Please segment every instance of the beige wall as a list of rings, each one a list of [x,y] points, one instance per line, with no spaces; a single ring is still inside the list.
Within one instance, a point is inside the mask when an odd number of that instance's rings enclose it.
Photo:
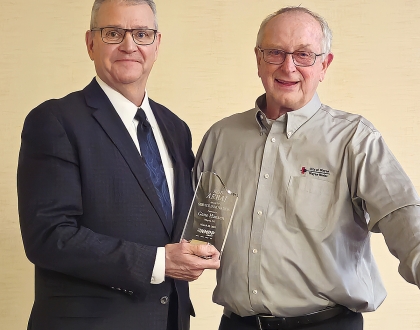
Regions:
[[[212,123],[225,116],[248,109],[253,106],[255,99],[263,90],[257,77],[253,52],[255,37],[260,21],[267,15],[282,6],[302,4],[325,16],[334,32],[333,47],[335,58],[319,91],[322,101],[336,108],[364,115],[376,125],[418,189],[420,185],[420,120],[417,107],[420,83],[420,53],[419,49],[420,1],[416,0],[301,0],[297,1],[259,0],[196,0],[190,1],[156,0],[163,37],[160,56],[147,86],[151,97],[168,106],[186,120],[192,130],[195,151],[203,134]],[[61,96],[85,86],[94,75],[93,67],[84,48],[84,33],[88,26],[91,0],[43,0],[35,1],[13,0],[0,0],[0,29],[3,40],[0,53],[0,152],[0,289],[0,329],[25,329],[33,297],[33,268],[24,255],[18,225],[15,184],[15,177],[21,127],[25,116],[32,108],[44,100]],[[404,282],[397,272],[398,263],[389,253],[380,235],[374,235],[374,251],[389,293],[388,298],[378,311],[365,315],[366,329],[387,329],[400,328],[408,330],[420,329],[420,294],[417,288]],[[192,329],[217,329],[221,309],[210,302],[215,272],[207,271],[198,281],[192,284],[192,295],[198,315],[193,321]]]

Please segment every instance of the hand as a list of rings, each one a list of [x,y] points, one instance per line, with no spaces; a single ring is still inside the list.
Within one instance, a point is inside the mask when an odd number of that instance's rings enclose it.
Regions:
[[[181,243],[169,244],[165,246],[166,259],[165,262],[165,275],[177,279],[189,281],[196,280],[202,273],[206,269],[217,269],[220,267],[220,263],[219,259],[220,255],[219,251],[212,245],[193,245],[184,240]]]

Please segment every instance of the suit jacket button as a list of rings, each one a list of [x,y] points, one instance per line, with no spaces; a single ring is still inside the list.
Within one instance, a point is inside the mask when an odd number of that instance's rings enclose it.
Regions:
[[[167,296],[163,296],[160,300],[161,304],[167,304],[169,301],[169,297]]]

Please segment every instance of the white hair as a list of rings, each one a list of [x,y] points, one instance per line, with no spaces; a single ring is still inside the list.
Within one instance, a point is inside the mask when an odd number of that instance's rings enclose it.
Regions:
[[[261,24],[257,35],[256,46],[260,48],[263,37],[265,28],[268,22],[273,18],[281,14],[288,12],[301,12],[306,13],[310,15],[317,20],[320,25],[323,35],[321,48],[322,47],[323,58],[325,58],[325,55],[331,53],[332,37],[332,32],[328,25],[328,24],[324,18],[317,14],[304,7],[289,6],[291,7],[285,7],[272,14],[268,16],[263,20]]]
[[[154,15],[154,21],[156,31],[158,28],[156,5],[153,0],[95,0],[92,8],[90,25],[90,29],[97,28],[96,24],[97,14],[102,4],[108,1],[116,1],[127,4],[128,5],[134,5],[147,4],[151,9]]]

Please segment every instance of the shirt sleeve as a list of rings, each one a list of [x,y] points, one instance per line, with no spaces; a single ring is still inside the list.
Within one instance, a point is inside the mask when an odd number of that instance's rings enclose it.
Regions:
[[[150,283],[153,284],[159,284],[163,282],[164,282],[165,276],[165,248],[163,247],[158,247],[157,250],[155,262]]]
[[[401,208],[412,205],[420,205],[420,199],[411,181],[395,157],[390,150],[379,132],[361,123],[357,131],[354,136],[350,149],[350,160],[352,167],[349,185],[354,211],[362,216],[365,216],[369,231],[375,226],[377,222],[393,212]]]
[[[418,286],[420,286],[420,216],[420,206],[416,205],[412,205],[398,209],[380,220],[374,228],[378,230],[384,235],[385,241],[390,251],[400,262],[398,270],[401,275],[405,280]]]

